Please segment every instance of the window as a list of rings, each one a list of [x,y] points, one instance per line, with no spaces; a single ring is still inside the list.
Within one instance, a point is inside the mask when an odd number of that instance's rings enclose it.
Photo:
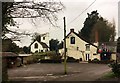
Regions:
[[[45,40],[45,37],[43,37],[43,40]]]
[[[38,48],[38,45],[39,44],[35,43],[35,48]]]
[[[45,49],[45,52],[49,51],[47,50],[49,49]]]
[[[80,61],[82,61],[82,58],[80,58]]]
[[[71,44],[75,44],[75,37],[71,37],[70,42]]]
[[[88,61],[90,57],[90,55],[88,54],[86,54],[86,61]]]
[[[86,51],[90,51],[90,45],[88,44],[86,44]]]
[[[43,52],[43,50],[40,51]]]
[[[98,55],[94,53],[93,55]]]
[[[77,47],[77,52],[79,49],[79,47]]]

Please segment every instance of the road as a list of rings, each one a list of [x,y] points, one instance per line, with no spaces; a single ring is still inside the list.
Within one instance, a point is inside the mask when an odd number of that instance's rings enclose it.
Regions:
[[[67,63],[67,73],[65,76],[64,71],[64,65],[61,63],[55,63],[57,64],[49,63],[39,63],[35,64],[31,64],[23,67],[11,69],[8,70],[8,75],[10,80],[19,81],[17,80],[21,81],[25,80],[23,81],[93,81],[99,78],[105,73],[111,70],[106,64],[100,64],[84,63]]]

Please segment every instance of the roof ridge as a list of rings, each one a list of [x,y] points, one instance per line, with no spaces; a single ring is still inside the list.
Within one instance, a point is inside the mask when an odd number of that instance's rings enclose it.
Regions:
[[[97,48],[99,46],[97,46],[92,43],[88,41],[83,37],[77,33],[75,32],[69,32],[67,36],[65,37],[69,36],[69,34],[73,33],[81,39],[86,42]]]

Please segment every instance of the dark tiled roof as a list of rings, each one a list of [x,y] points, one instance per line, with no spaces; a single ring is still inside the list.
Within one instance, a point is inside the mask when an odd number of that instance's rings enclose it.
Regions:
[[[74,31],[73,33],[77,36],[84,41],[93,46],[97,48],[97,46],[92,43],[88,41],[80,35],[75,32]],[[67,37],[72,33],[71,31],[66,37]]]
[[[49,46],[45,43],[44,42],[40,42],[38,41],[42,45],[43,48],[49,48]],[[30,45],[31,46],[35,41],[32,42]],[[36,40],[37,41],[37,40]]]
[[[49,48],[46,43],[40,42],[39,42],[42,46],[44,48]]]
[[[35,41],[35,40],[32,42],[31,43],[29,46],[30,47]]]
[[[18,55],[12,52],[0,52],[0,56],[7,57],[17,57]]]

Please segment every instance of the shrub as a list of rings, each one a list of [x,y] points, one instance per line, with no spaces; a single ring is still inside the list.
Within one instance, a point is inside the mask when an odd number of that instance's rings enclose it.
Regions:
[[[104,64],[108,64],[114,62],[114,60],[100,60],[96,58],[91,61],[90,60],[87,62],[91,63],[95,63]]]
[[[79,60],[77,59],[72,58],[74,57],[68,57],[67,60],[67,62],[79,62]]]
[[[96,58],[91,61],[94,61],[99,62],[99,59]]]
[[[91,63],[99,63],[100,62],[99,59],[96,58],[92,60],[89,59],[88,62]]]
[[[55,54],[57,53],[55,51],[51,51],[47,53],[47,56],[49,56],[51,60],[61,60],[62,56],[61,57],[59,53]]]
[[[43,62],[48,63],[50,62],[51,64],[51,62],[56,63],[57,62],[61,62],[61,58],[62,58],[58,53],[57,55],[55,51],[49,51],[47,52],[39,53],[35,53],[32,55],[34,63],[35,62],[40,62],[45,63]],[[49,59],[45,59],[45,57],[49,57]]]
[[[114,73],[116,77],[120,77],[120,64],[116,63],[113,63],[108,66],[112,68],[112,72]]]
[[[61,63],[63,61],[61,60],[54,60],[48,59],[44,60],[44,59],[39,62],[44,63]]]

